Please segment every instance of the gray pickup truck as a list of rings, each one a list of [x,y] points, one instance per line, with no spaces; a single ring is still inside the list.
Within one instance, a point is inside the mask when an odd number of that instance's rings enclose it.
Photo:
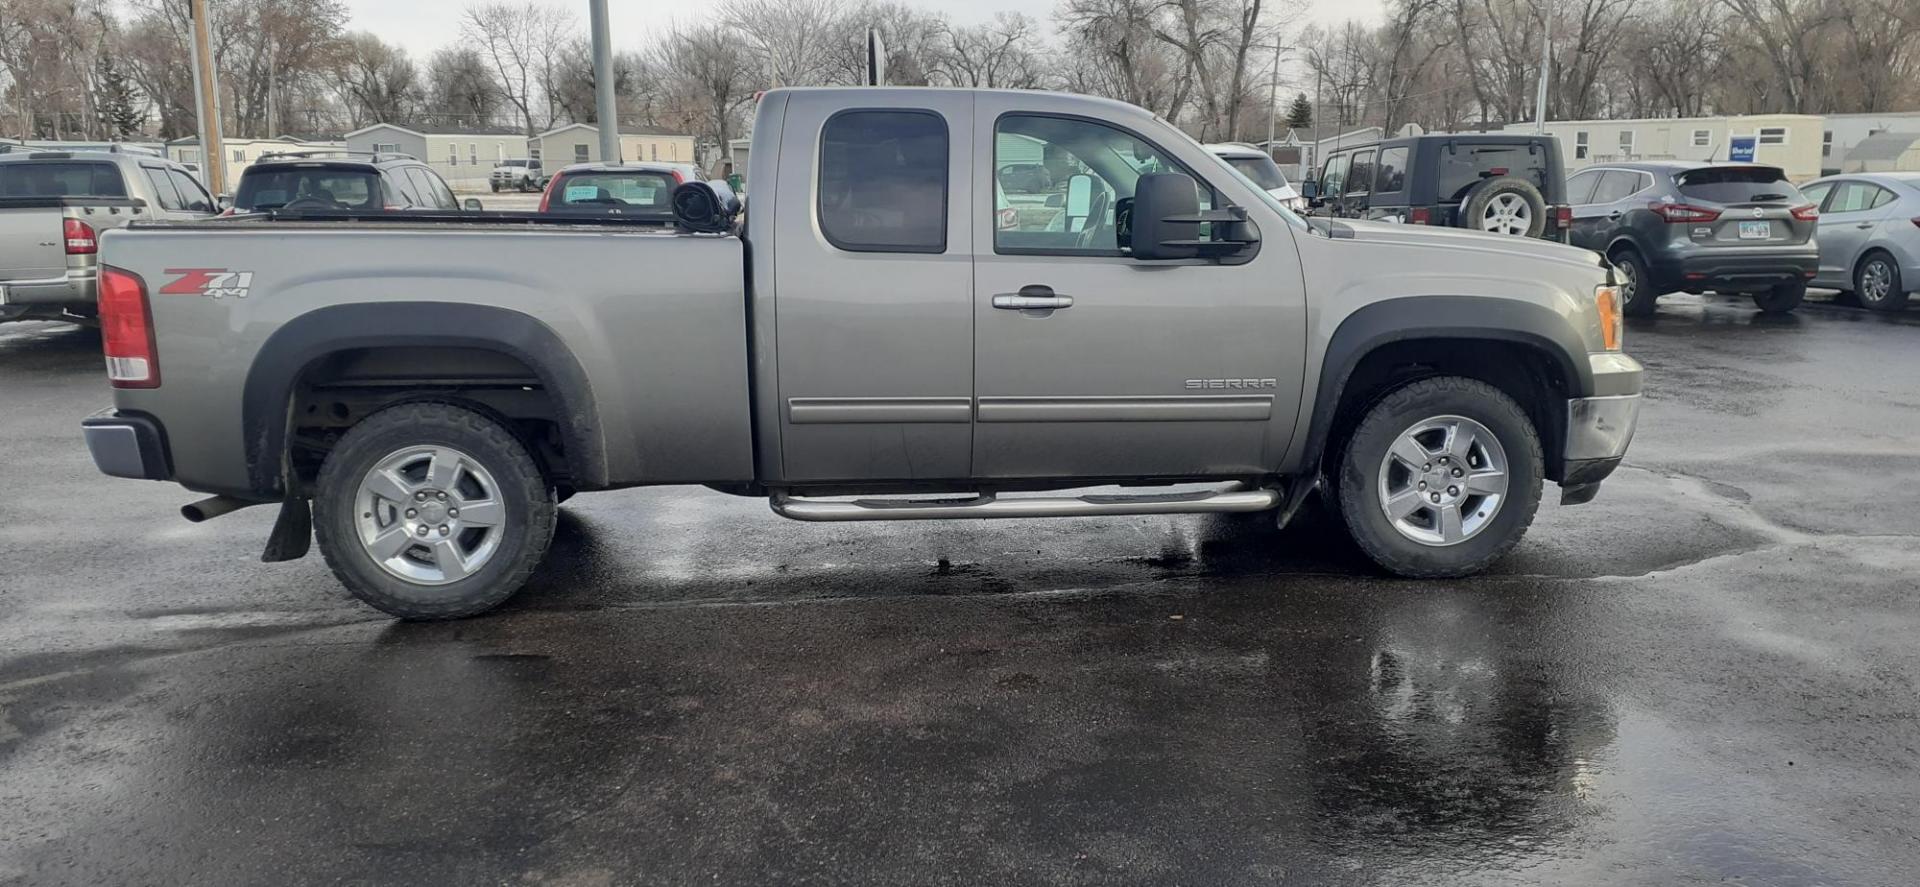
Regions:
[[[367,603],[404,618],[449,618],[485,611],[523,585],[550,545],[557,503],[575,492],[685,483],[767,500],[780,516],[815,521],[1271,512],[1280,524],[1318,490],[1373,561],[1399,576],[1448,577],[1477,572],[1515,546],[1531,521],[1545,480],[1560,483],[1563,502],[1585,502],[1620,461],[1635,428],[1642,367],[1621,350],[1620,308],[1607,265],[1589,251],[1537,240],[1388,224],[1303,220],[1168,123],[1133,105],[1020,90],[774,89],[760,102],[751,157],[752,202],[739,228],[712,234],[603,217],[405,214],[141,224],[107,234],[102,245],[105,350],[116,406],[83,422],[95,464],[109,475],[169,481],[215,496],[184,509],[195,520],[259,502],[281,505],[264,559],[301,557],[314,537],[340,580]],[[1061,190],[1050,214],[996,212],[996,155],[1048,157]]]
[[[90,319],[95,318],[98,234],[137,220],[203,218],[216,212],[214,199],[180,165],[155,156],[105,151],[43,151],[0,154],[0,321],[43,318]]]

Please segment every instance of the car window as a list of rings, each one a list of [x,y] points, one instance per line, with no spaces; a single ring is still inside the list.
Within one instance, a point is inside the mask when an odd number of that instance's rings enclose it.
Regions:
[[[1055,183],[1053,194],[1020,196],[999,182],[1012,212],[1007,219],[995,219],[995,251],[1117,255],[1125,249],[1127,222],[1121,214],[1122,202],[1132,199],[1141,175],[1176,171],[1194,178],[1202,208],[1213,206],[1213,195],[1193,172],[1172,159],[1163,149],[1121,129],[1086,120],[1035,115],[1006,115],[997,122],[995,136],[996,168],[1008,158],[1038,153]],[[1083,192],[1076,192],[1074,183],[1080,176],[1087,183]],[[1203,224],[1200,237],[1208,236],[1208,227]]]
[[[1885,188],[1876,187],[1876,193],[1870,208],[1881,208],[1893,202],[1898,197],[1892,191]]]
[[[457,209],[459,204],[451,192],[439,178],[423,167],[408,167],[407,171],[416,192],[425,200],[427,205],[440,209]]]
[[[1348,165],[1352,154],[1337,154],[1328,159],[1323,170],[1322,181],[1322,196],[1327,197],[1336,197],[1340,195],[1347,176]]]
[[[1567,184],[1569,202],[1574,205],[1585,205],[1597,203],[1592,199],[1602,174],[1600,170],[1586,170],[1569,177]]]
[[[1801,190],[1806,199],[1817,207],[1823,204],[1828,194],[1836,184],[1832,182],[1821,182],[1806,186]]]
[[[1826,212],[1837,213],[1865,211],[1874,207],[1877,194],[1881,189],[1871,183],[1860,181],[1847,181],[1839,185]]]
[[[824,125],[821,136],[818,214],[821,230],[831,244],[843,250],[944,253],[946,247],[949,135],[944,117],[925,111],[850,111],[837,114]]]
[[[672,193],[678,183],[670,173],[651,171],[593,171],[563,175],[554,186],[549,203],[549,210],[572,210],[672,217]]]
[[[301,209],[378,209],[382,207],[378,175],[370,170],[325,167],[261,168],[257,166],[243,174],[234,198],[235,208],[242,211],[259,211],[276,209],[301,200]]]
[[[1466,193],[1485,179],[1506,176],[1518,177],[1531,182],[1551,200],[1552,192],[1548,187],[1547,154],[1535,143],[1507,144],[1459,143],[1443,145],[1438,152],[1437,193],[1441,202],[1457,202],[1465,198]]]
[[[60,162],[35,160],[0,164],[0,197],[87,197],[126,198],[127,192],[120,171],[114,164],[98,162]]]
[[[1626,198],[1641,190],[1645,183],[1641,173],[1622,170],[1607,170],[1603,172],[1592,199],[1593,204],[1609,204]]]
[[[1256,156],[1226,156],[1222,158],[1231,166],[1263,190],[1273,190],[1286,187],[1287,183],[1284,175],[1276,163],[1269,157],[1263,154]]]
[[[1373,185],[1375,151],[1367,150],[1356,153],[1353,157],[1346,180],[1348,186],[1344,194],[1367,194]]]
[[[1777,168],[1761,166],[1741,167],[1704,167],[1685,171],[1677,176],[1678,192],[1690,201],[1726,204],[1769,203],[1805,203],[1804,198],[1785,178],[1783,172]]]
[[[425,201],[415,194],[413,185],[398,169],[384,171],[381,176],[384,204],[390,207],[413,208],[426,206]]]
[[[176,187],[164,169],[148,167],[142,167],[142,171],[146,177],[162,209],[172,211],[184,210],[184,203]]]
[[[1383,149],[1380,153],[1376,168],[1374,191],[1384,193],[1400,192],[1404,189],[1407,164],[1408,148],[1403,146]]]
[[[201,212],[211,212],[215,210],[214,201],[200,184],[181,170],[170,169],[165,171],[178,191],[186,209]]]

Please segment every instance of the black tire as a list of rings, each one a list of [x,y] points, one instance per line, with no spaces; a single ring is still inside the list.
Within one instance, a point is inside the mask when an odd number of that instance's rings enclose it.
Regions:
[[[1768,314],[1783,314],[1791,312],[1801,304],[1807,291],[1807,284],[1803,281],[1780,284],[1769,290],[1753,294],[1754,302],[1761,312]]]
[[[1633,317],[1644,317],[1654,315],[1659,294],[1644,259],[1634,247],[1622,246],[1616,248],[1608,257],[1617,270],[1623,298],[1623,314]]]
[[[1510,551],[1525,534],[1537,509],[1544,478],[1542,448],[1538,433],[1522,408],[1505,393],[1481,381],[1458,377],[1435,377],[1404,384],[1373,405],[1346,441],[1339,458],[1337,488],[1338,510],[1353,540],[1370,559],[1387,571],[1408,578],[1450,578],[1476,574]],[[1458,416],[1473,420],[1491,431],[1507,455],[1508,487],[1500,508],[1481,529],[1461,541],[1446,545],[1427,545],[1401,534],[1382,510],[1380,474],[1389,449],[1403,432],[1426,419],[1444,416]]]
[[[520,440],[495,420],[472,410],[444,403],[410,403],[379,411],[350,428],[324,460],[313,502],[316,539],[333,573],[355,597],[390,615],[409,620],[453,619],[479,614],[500,605],[522,587],[546,553],[553,535],[557,511],[551,487]],[[378,462],[399,450],[418,445],[450,446],[470,456],[492,475],[504,513],[497,550],[470,575],[442,585],[423,584],[398,577],[381,566],[361,543],[355,513],[361,481]]]
[[[1469,190],[1462,202],[1457,221],[1458,226],[1471,230],[1484,230],[1483,221],[1489,206],[1503,195],[1514,195],[1524,204],[1528,214],[1528,222],[1524,233],[1510,232],[1513,236],[1540,237],[1545,229],[1547,206],[1544,197],[1538,188],[1528,180],[1512,176],[1500,176],[1484,180]]]
[[[1900,272],[1899,263],[1888,253],[1876,250],[1867,254],[1858,264],[1854,273],[1854,292],[1859,305],[1872,310],[1891,313],[1903,311],[1907,305],[1909,296]],[[1869,295],[1870,290],[1876,289],[1869,279],[1870,269],[1877,269],[1888,277],[1888,286],[1882,295],[1876,299]]]

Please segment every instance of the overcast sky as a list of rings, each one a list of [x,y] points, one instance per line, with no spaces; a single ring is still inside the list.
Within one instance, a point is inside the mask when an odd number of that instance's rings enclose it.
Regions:
[[[351,28],[373,32],[385,40],[401,44],[420,59],[457,39],[456,17],[468,0],[345,0],[352,14]],[[709,15],[715,4],[706,0],[671,2],[666,0],[611,0],[609,16],[617,49],[642,49],[659,37],[663,23]],[[1021,11],[1045,21],[1051,14],[1051,0],[1030,0],[1024,3],[982,0],[905,0],[909,5],[942,12],[959,24],[974,24],[987,21],[998,11]],[[1302,0],[1293,4],[1275,3],[1276,8],[1301,11],[1302,20],[1283,20],[1289,38],[1308,22],[1335,23],[1354,17],[1379,18],[1384,0]],[[587,0],[546,0],[553,5],[574,9],[584,27],[588,6]]]

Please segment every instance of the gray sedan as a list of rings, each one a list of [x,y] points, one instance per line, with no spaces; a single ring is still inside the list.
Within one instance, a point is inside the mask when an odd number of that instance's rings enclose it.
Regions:
[[[1818,240],[1820,259],[1814,285],[1838,288],[1856,299],[1861,306],[1884,311],[1899,311],[1905,307],[1911,290],[1920,286],[1920,172],[1839,175],[1820,179],[1803,186],[1802,193],[1819,205]]]

